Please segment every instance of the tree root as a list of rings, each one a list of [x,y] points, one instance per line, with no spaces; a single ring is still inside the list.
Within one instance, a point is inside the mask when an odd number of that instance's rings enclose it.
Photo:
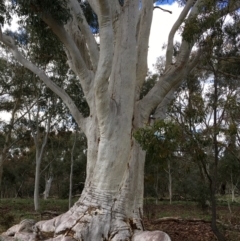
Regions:
[[[110,241],[150,241],[154,240],[163,241],[171,241],[168,235],[160,231],[156,231],[150,232],[141,230],[138,224],[138,220],[129,219],[118,213],[115,213],[109,210],[94,206],[87,206],[80,205],[78,208],[76,206],[65,213],[46,221],[40,221],[36,223],[32,220],[24,220],[19,224],[12,227],[0,236],[0,241],[38,241],[42,240],[47,241]]]
[[[30,227],[30,223],[33,225],[32,220],[24,220],[19,224],[14,226],[0,236],[0,241],[38,241],[42,240],[49,241],[82,241],[80,240],[89,241],[97,240],[112,241],[150,241],[154,240],[163,241],[172,241],[166,233],[159,231],[142,231],[138,230],[133,232],[133,230],[127,229],[127,224],[124,228],[122,223],[116,222],[110,230],[112,229],[111,233],[106,233],[101,223],[97,223],[93,222],[93,224],[84,221],[79,223],[80,219],[75,225],[69,219],[60,225],[63,228],[55,227],[57,229],[54,231],[53,225],[56,224],[65,217],[57,217],[57,219],[53,219],[45,222],[41,221],[33,226]],[[104,223],[107,227],[109,224]],[[93,230],[94,228],[99,230]],[[88,233],[85,231],[88,230]]]

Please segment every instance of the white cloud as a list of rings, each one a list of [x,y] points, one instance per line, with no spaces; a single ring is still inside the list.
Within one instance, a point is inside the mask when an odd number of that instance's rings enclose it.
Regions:
[[[148,66],[151,71],[153,71],[153,64],[155,64],[158,57],[161,56],[165,55],[165,50],[162,50],[162,46],[167,43],[168,35],[173,25],[177,19],[181,12],[183,8],[181,7],[180,7],[176,2],[171,5],[167,5],[161,6],[165,9],[172,11],[172,14],[163,11],[159,9],[155,9],[153,13],[153,17],[150,36],[149,44],[148,61]],[[175,36],[175,40],[179,40],[181,39],[179,34]]]

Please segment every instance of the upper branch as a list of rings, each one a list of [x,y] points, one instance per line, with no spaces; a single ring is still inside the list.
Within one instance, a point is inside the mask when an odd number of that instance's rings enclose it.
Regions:
[[[97,114],[99,120],[100,126],[100,132],[105,131],[101,128],[106,124],[104,120],[107,120],[109,111],[109,100],[110,100],[108,92],[108,82],[112,67],[113,55],[113,31],[112,20],[111,7],[108,0],[97,1],[98,10],[97,12],[98,16],[100,31],[100,55],[96,75],[95,74],[94,87],[96,100],[96,104]]]
[[[75,71],[80,79],[83,90],[87,98],[87,94],[89,91],[90,87],[92,78],[91,71],[88,70],[86,65],[77,46],[73,39],[67,32],[62,25],[59,24],[56,20],[52,18],[50,14],[45,13],[42,17],[43,20],[52,30],[64,45],[68,51],[72,59],[74,65]]]
[[[66,104],[74,118],[81,128],[82,128],[84,132],[85,130],[84,122],[85,124],[84,118],[69,95],[61,88],[57,85],[46,75],[44,71],[40,69],[35,65],[25,58],[23,56],[18,50],[12,38],[3,34],[2,34],[0,38],[0,41],[8,47],[10,48],[10,50],[16,59],[17,60],[25,67],[31,71],[39,77],[46,85],[48,87],[62,99],[65,104]]]
[[[169,34],[168,38],[168,42],[166,54],[166,60],[165,67],[167,67],[172,63],[173,51],[173,42],[174,36],[176,32],[180,26],[183,22],[187,15],[194,2],[194,0],[188,0],[186,4],[180,15],[177,20],[174,24]]]
[[[196,18],[200,10],[200,6],[203,2],[203,0],[198,0],[195,4],[191,9],[192,4],[191,0],[184,9],[179,18],[174,25],[170,33],[169,37],[170,43],[167,50],[167,54],[168,68],[165,69],[165,73],[161,76],[159,80],[155,85],[143,99],[139,101],[138,105],[141,110],[142,114],[143,121],[147,120],[151,112],[158,106],[159,106],[166,96],[168,95],[168,100],[170,95],[174,93],[171,90],[175,87],[179,85],[179,84],[183,79],[186,73],[187,65],[191,52],[194,42],[189,43],[189,42],[183,40],[180,48],[180,52],[175,65],[171,65],[172,58],[173,38],[176,31],[181,24],[191,8],[190,15],[189,13],[189,18]]]
[[[165,12],[167,12],[171,14],[172,14],[172,11],[165,9],[159,6],[155,6],[154,9],[159,9]]]
[[[92,65],[95,72],[97,68],[98,59],[99,57],[99,52],[97,44],[95,39],[87,22],[84,15],[82,10],[77,0],[69,0],[69,3],[71,11],[84,37],[85,37],[91,59]]]
[[[114,33],[114,37],[116,37],[117,30],[118,28],[119,18],[121,11],[121,7],[118,1],[119,0],[113,0],[109,2],[111,6],[112,18],[113,29]],[[116,41],[114,38],[114,42]]]
[[[148,50],[149,38],[153,11],[152,2],[148,0],[143,0],[142,3],[142,7],[138,24],[137,35],[137,47],[138,51],[137,72],[137,90],[140,94],[140,90],[143,83],[145,79],[148,67],[147,64],[147,58],[144,56],[147,56]]]
[[[154,113],[153,118],[156,119],[164,119],[166,115],[167,108],[169,104],[173,99],[175,91],[180,87],[181,83],[181,81],[180,81],[175,85],[174,85],[157,107]],[[200,48],[198,51],[191,59],[188,63],[185,69],[185,73],[183,78],[195,68],[198,63],[201,56],[201,54],[202,50]]]

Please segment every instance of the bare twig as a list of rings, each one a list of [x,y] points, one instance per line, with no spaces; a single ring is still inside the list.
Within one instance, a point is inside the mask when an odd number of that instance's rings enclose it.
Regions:
[[[172,11],[165,9],[162,8],[158,6],[154,6],[154,10],[155,9],[157,8],[165,12],[167,12],[171,14],[172,14]]]

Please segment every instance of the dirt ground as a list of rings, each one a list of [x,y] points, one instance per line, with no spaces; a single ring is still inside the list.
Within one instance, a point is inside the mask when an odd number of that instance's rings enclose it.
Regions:
[[[145,227],[150,230],[160,230],[166,232],[170,237],[172,241],[213,241],[217,240],[211,229],[210,224],[210,223],[197,222],[181,221],[169,221],[158,223],[156,220],[155,222],[151,221],[145,221]]]
[[[152,203],[150,204],[145,203],[144,210],[144,225],[146,230],[160,230],[168,233],[172,241],[215,241],[217,240],[211,228],[210,221],[211,217],[210,210],[203,210],[196,205],[196,203],[188,202],[180,202],[182,203],[175,202],[171,205],[166,202],[159,202],[157,205]],[[32,218],[36,220],[43,219],[47,219],[52,218],[49,216],[43,216],[44,210],[50,210],[54,212],[61,213],[67,211],[67,201],[65,203],[60,200],[49,200],[42,209],[39,213],[34,212],[32,201],[16,199],[12,201],[8,200],[4,200],[0,201],[0,231],[2,232],[14,224],[19,222],[25,218]],[[231,214],[227,205],[220,205],[217,210],[219,223],[218,227],[225,236],[227,241],[240,241],[240,205],[231,205]]]
[[[203,211],[197,207],[193,205],[165,205],[167,204],[153,205],[145,205],[145,212],[144,225],[147,230],[160,230],[166,232],[170,237],[172,241],[216,241],[217,239],[213,232],[211,228],[211,224],[210,219],[209,210],[205,210]],[[218,226],[221,231],[225,236],[227,241],[240,241],[240,207],[234,207],[233,212],[235,212],[230,215],[227,207],[220,207],[218,211],[220,220],[218,221],[225,225],[218,224]]]

